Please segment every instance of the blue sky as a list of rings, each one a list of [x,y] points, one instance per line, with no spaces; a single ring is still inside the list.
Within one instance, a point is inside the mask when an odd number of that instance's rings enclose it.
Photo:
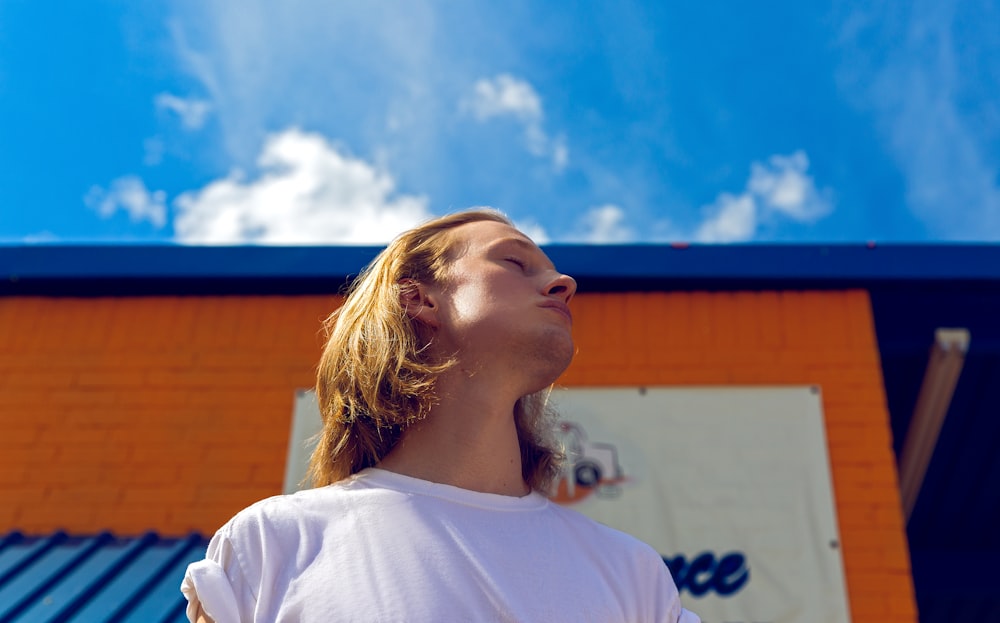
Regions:
[[[430,216],[478,204],[499,207],[541,242],[1000,241],[1000,6],[994,0],[746,3],[736,1],[575,3],[537,2],[261,2],[250,0],[45,2],[5,0],[0,5],[0,237],[4,244],[55,242],[234,244],[377,243]]]

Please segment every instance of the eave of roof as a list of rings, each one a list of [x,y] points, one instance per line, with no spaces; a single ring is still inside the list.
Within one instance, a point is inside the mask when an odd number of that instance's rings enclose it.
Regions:
[[[635,245],[550,245],[543,248],[561,270],[576,277],[583,291],[656,290],[660,289],[825,288],[897,286],[988,288],[1000,285],[1000,245],[874,245],[870,244],[806,245]],[[310,294],[338,292],[381,248],[355,246],[297,247],[236,246],[232,247],[23,245],[0,247],[0,294],[83,295],[204,294]]]

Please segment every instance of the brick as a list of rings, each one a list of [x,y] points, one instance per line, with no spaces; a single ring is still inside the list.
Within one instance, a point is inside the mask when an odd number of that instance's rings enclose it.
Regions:
[[[217,506],[184,508],[173,508],[168,510],[164,523],[164,531],[175,534],[184,534],[195,531],[205,534],[211,535],[242,508],[234,505],[221,507]]]
[[[625,339],[622,344],[628,349],[632,364],[641,363],[645,358],[643,354],[648,343],[647,318],[646,314],[647,302],[647,296],[642,293],[626,293],[619,296],[621,302],[620,309],[619,322],[625,334]]]
[[[6,460],[0,459],[0,488],[10,487],[22,483],[27,479],[29,472],[27,465],[20,463],[7,463]]]
[[[142,464],[131,461],[129,464],[130,471],[126,481],[132,486],[143,487],[153,485],[169,485],[169,488],[174,489],[179,488],[178,475],[180,468],[178,464]]]
[[[109,368],[99,369],[89,368],[78,372],[73,375],[72,382],[79,387],[100,389],[109,388],[121,388],[135,392],[148,385],[147,374],[144,370],[133,368]]]
[[[111,388],[91,388],[83,389],[78,387],[70,388],[61,386],[34,398],[36,404],[40,403],[56,409],[61,413],[63,408],[85,405],[91,410],[96,411],[114,408],[119,404],[119,392]]]
[[[686,323],[686,338],[692,342],[708,347],[712,347],[712,338],[714,330],[713,313],[713,300],[716,296],[707,292],[692,292],[687,297],[688,305]]]
[[[116,406],[125,411],[132,411],[138,408],[143,408],[151,405],[163,409],[182,409],[188,406],[191,401],[191,395],[178,389],[156,388],[147,386],[133,391],[118,391]]]
[[[122,536],[138,536],[150,530],[150,525],[157,526],[164,524],[167,516],[167,510],[159,507],[149,508],[125,508],[118,506],[99,508],[95,510],[94,517],[92,521],[101,530],[111,530]]]
[[[18,527],[18,520],[20,516],[20,509],[10,506],[0,506],[0,528],[4,533],[9,532]]]
[[[56,454],[56,448],[50,445],[34,445],[13,446],[6,448],[2,460],[2,464],[31,466],[45,463],[53,460]]]
[[[15,369],[9,371],[0,377],[0,390],[30,390],[34,392],[48,388],[52,388],[58,385],[59,381],[49,372],[45,370],[21,370]]]
[[[233,457],[226,457],[224,464],[215,464],[199,462],[180,466],[177,471],[177,481],[191,487],[202,486],[223,486],[248,485],[259,482],[255,477],[255,467],[238,462],[234,463]],[[275,463],[271,469],[280,469],[283,474],[284,462],[279,465]]]
[[[123,495],[120,487],[113,484],[87,482],[85,485],[72,487],[49,487],[46,492],[46,503],[55,504],[69,508],[86,508],[94,506],[112,505],[118,503]]]
[[[128,507],[143,506],[149,508],[164,508],[169,506],[191,504],[195,499],[194,489],[190,488],[172,486],[152,486],[146,485],[135,485],[124,488],[117,503],[121,507]]]
[[[43,488],[26,486],[6,486],[0,488],[0,507],[21,508],[30,508],[35,506],[42,502],[45,497],[46,493]]]
[[[24,482],[34,484],[40,487],[56,487],[61,488],[82,485],[95,480],[93,466],[85,465],[78,462],[71,462],[65,461],[42,465],[31,468],[26,475]]]
[[[90,464],[97,465],[120,460],[125,456],[120,449],[107,442],[107,432],[105,434],[92,440],[88,439],[82,440],[75,438],[59,443],[56,447],[55,462],[66,464]]]

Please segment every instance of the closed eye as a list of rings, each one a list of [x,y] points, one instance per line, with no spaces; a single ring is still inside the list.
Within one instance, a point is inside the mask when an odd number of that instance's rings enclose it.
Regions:
[[[504,260],[512,263],[516,265],[523,271],[526,269],[526,263],[519,258],[515,257],[508,257]]]

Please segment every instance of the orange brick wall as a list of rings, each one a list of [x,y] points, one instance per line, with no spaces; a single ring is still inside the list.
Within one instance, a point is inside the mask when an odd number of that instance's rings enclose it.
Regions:
[[[332,297],[173,297],[80,299],[16,297],[0,299],[0,530],[93,532],[105,528],[128,534],[154,529],[164,533],[211,532],[242,506],[281,490],[295,388],[311,387],[321,344],[319,323],[338,302]],[[857,623],[917,621],[878,353],[868,295],[862,291],[834,292],[651,293],[579,295],[573,304],[579,354],[561,381],[563,385],[817,385],[821,387],[852,619]]]
[[[94,299],[0,298],[0,530],[16,528],[33,534],[63,528],[78,533],[108,528],[132,535],[152,528],[173,535],[198,530],[210,533],[242,506],[281,491],[295,388],[311,386],[321,345],[320,322],[336,304],[332,297],[98,298]]]

